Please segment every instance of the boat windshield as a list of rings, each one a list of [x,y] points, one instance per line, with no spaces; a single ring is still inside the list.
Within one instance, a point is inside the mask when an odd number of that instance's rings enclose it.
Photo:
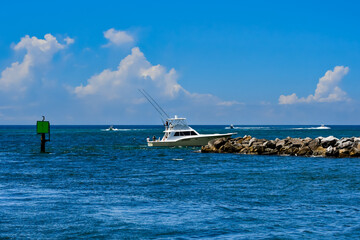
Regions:
[[[168,119],[169,124],[169,128],[172,130],[176,130],[189,129],[189,126],[188,126],[185,118],[180,118],[176,119]]]

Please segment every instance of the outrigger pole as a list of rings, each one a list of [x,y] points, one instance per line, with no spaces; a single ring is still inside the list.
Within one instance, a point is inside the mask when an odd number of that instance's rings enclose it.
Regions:
[[[161,116],[162,118],[162,122],[164,118],[165,119],[170,118],[169,116],[161,107],[151,96],[151,95],[147,93],[144,89],[138,89],[139,91],[149,102]]]

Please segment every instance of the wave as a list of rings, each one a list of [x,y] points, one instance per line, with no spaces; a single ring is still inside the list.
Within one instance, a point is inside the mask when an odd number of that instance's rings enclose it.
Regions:
[[[235,129],[250,130],[269,130],[272,128],[268,127],[232,127],[234,128],[229,127],[225,127],[225,129]]]
[[[116,128],[111,130],[109,129],[101,129],[101,131],[110,131],[108,132],[117,131],[132,131],[137,129],[118,129]]]
[[[119,129],[115,128],[111,130],[109,129],[101,129],[101,131],[110,131],[108,132],[117,131],[142,131],[147,129]]]
[[[325,126],[321,126],[319,127],[314,127],[300,128],[291,128],[294,130],[328,130],[332,128]]]

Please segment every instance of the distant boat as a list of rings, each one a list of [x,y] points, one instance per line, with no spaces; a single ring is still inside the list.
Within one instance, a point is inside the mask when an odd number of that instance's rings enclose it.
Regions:
[[[234,125],[232,123],[229,128],[232,129],[234,129]]]
[[[114,126],[110,126],[107,130],[106,128],[106,131],[118,131],[118,129],[113,127]]]
[[[317,129],[321,129],[319,130],[324,129],[330,129],[330,127],[328,127],[323,124],[320,125],[322,126],[315,128]]]

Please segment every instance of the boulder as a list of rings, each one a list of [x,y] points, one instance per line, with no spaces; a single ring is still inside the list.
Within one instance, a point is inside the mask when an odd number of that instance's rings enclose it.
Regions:
[[[335,147],[329,146],[326,150],[326,156],[335,157],[337,157],[339,154],[339,150]]]
[[[275,147],[274,149],[272,148],[265,148],[262,154],[263,155],[274,155],[278,153],[278,151]]]
[[[287,141],[288,140],[282,139],[284,140],[279,140],[276,144],[276,148],[279,149],[283,148],[285,145]]]
[[[239,153],[242,154],[246,154],[250,153],[249,148],[242,148]]]
[[[263,153],[265,148],[261,145],[256,145],[252,147],[252,152],[256,153],[257,154],[262,154]]]
[[[209,145],[205,145],[207,146],[202,146],[201,149],[201,153],[209,153],[214,151],[210,148],[210,146]]]
[[[350,149],[349,156],[352,157],[360,157],[360,150],[356,147],[354,147]]]
[[[210,148],[215,148],[214,143],[217,139],[212,139],[214,140],[210,140],[206,146],[208,146]]]
[[[276,146],[276,142],[273,140],[269,140],[271,141],[267,141],[263,143],[263,146],[266,148],[274,149]]]
[[[326,154],[326,149],[321,146],[320,146],[314,150],[313,151],[313,156],[325,156]]]
[[[316,138],[314,139],[311,141],[310,141],[308,145],[311,150],[313,151],[317,149],[320,145],[320,139]]]
[[[235,152],[240,152],[240,151],[244,146],[243,145],[238,143],[234,143],[233,146],[235,148]]]
[[[346,138],[346,139],[341,140],[336,143],[335,146],[341,149],[347,148],[351,148],[354,144],[354,143],[350,138]]]
[[[265,141],[266,143],[266,139],[262,139],[252,138],[249,142],[249,146],[251,147],[253,145],[262,145]]]
[[[300,148],[297,154],[299,155],[297,156],[311,156],[312,154],[312,153],[311,149],[307,146],[304,146]]]
[[[303,144],[304,146],[308,146],[309,144],[313,139],[312,139],[308,137],[307,137],[303,140]]]
[[[219,148],[224,145],[227,141],[227,139],[225,138],[221,138],[213,140],[214,141],[212,145],[217,149],[221,149]]]
[[[293,147],[297,147],[297,148],[302,146],[303,145],[303,141],[299,138],[292,138],[294,139],[290,139],[287,144],[292,146]]]
[[[330,146],[335,146],[335,145],[339,139],[334,137],[335,136],[328,136],[330,137],[323,138],[321,139],[321,143],[322,147],[326,148]]]
[[[222,146],[221,145],[220,150],[221,152],[232,153],[236,152],[236,148],[234,146],[231,142],[227,142]]]
[[[297,155],[297,154],[299,150],[299,149],[300,148],[291,146],[286,152],[286,154],[293,155]]]
[[[346,149],[339,149],[339,157],[342,158],[346,158],[350,156],[350,150],[345,148]]]

